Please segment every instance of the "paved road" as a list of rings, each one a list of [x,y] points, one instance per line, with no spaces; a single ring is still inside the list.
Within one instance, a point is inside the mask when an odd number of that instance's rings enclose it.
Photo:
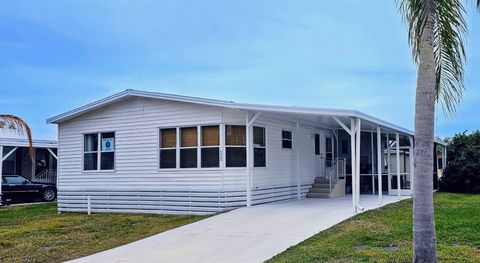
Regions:
[[[262,262],[317,233],[353,216],[351,195],[339,198],[331,199],[307,199],[267,204],[246,208],[242,208],[214,216],[198,222],[158,234],[154,236],[106,251],[72,261],[77,263],[92,262],[140,262],[144,263],[153,262]],[[370,195],[361,195],[361,204],[366,210],[380,207],[378,197]],[[399,200],[396,196],[383,196],[383,204],[393,203]]]

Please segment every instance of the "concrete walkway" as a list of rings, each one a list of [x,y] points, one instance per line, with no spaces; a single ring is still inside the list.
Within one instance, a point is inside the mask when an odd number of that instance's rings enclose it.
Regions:
[[[294,201],[280,202],[255,206],[250,208],[241,208],[181,227],[155,235],[151,237],[83,258],[71,262],[170,262],[262,262],[311,236],[353,216],[351,195],[339,198],[331,199],[306,199]],[[361,195],[360,204],[367,210],[380,207],[377,196],[367,195]],[[397,196],[383,196],[383,205],[399,201]]]

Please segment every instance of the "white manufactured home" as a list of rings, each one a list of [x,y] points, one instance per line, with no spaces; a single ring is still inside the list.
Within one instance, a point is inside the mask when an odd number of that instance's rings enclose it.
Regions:
[[[58,208],[60,212],[77,211],[192,214],[204,214],[224,211],[238,207],[291,199],[314,198],[331,198],[348,194],[352,194],[352,206],[355,211],[361,207],[361,194],[396,195],[410,195],[413,176],[409,169],[403,172],[397,164],[395,171],[386,153],[396,150],[396,163],[400,164],[400,148],[409,148],[403,154],[412,153],[413,132],[357,111],[249,104],[133,90],[127,90],[122,92],[48,119],[48,123],[58,124]]]

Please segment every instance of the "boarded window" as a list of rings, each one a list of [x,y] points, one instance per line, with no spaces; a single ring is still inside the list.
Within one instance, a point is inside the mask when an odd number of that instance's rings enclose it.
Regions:
[[[181,128],[181,147],[197,147],[198,143],[197,142],[197,127],[189,127],[187,128]]]
[[[176,146],[176,129],[174,128],[170,128],[168,129],[164,129],[160,130],[160,138],[161,136],[160,143],[160,147],[163,148],[175,148]]]
[[[225,130],[226,152],[226,167],[246,167],[246,130],[245,126],[233,125],[226,125]]]
[[[161,169],[176,168],[176,157],[177,135],[177,128],[169,128],[167,129],[160,129],[160,148],[159,157],[160,161],[159,164]]]
[[[202,146],[218,146],[219,144],[219,126],[203,126],[202,129]]]
[[[226,128],[226,145],[246,145],[246,131],[245,126],[231,125],[227,125]]]
[[[219,141],[220,137],[219,136],[219,126],[218,125],[214,126],[204,126],[202,127],[201,158],[201,167],[205,168],[218,167],[220,162],[219,153],[220,155],[219,146],[220,142]]]

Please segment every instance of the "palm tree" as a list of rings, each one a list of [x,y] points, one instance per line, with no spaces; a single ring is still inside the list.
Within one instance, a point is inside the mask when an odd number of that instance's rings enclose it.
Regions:
[[[414,59],[418,66],[415,108],[415,120],[414,171],[415,177],[413,191],[413,243],[414,249],[413,258],[414,262],[437,262],[433,198],[433,160],[435,102],[440,102],[446,114],[454,113],[457,104],[461,101],[463,89],[465,56],[464,41],[467,28],[464,18],[465,10],[461,0],[397,0],[401,12],[408,27],[408,36]],[[477,7],[480,11],[480,0],[477,0]]]
[[[31,130],[27,123],[22,119],[16,116],[12,115],[5,115],[0,114],[0,129],[10,129],[15,130],[18,134],[22,135],[24,134],[26,135],[29,142],[29,154],[33,159],[33,150],[32,139]]]

